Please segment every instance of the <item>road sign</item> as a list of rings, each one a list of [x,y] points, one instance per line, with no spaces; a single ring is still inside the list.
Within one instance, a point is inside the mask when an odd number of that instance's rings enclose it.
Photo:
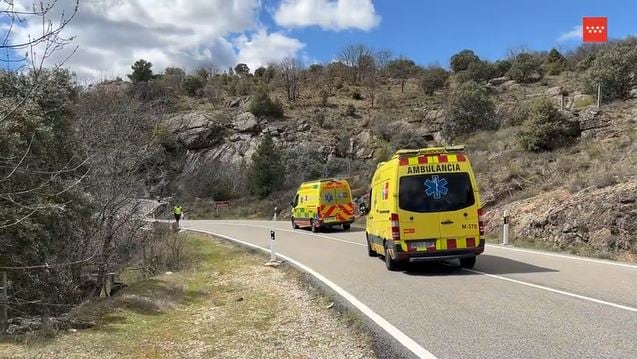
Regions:
[[[214,204],[216,209],[223,208],[230,208],[230,202],[228,201],[215,201]]]

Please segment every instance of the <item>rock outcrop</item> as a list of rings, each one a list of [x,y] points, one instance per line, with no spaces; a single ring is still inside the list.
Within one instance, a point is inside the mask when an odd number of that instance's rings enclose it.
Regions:
[[[596,250],[623,251],[637,253],[637,195],[637,179],[604,188],[588,188],[574,194],[562,189],[542,194],[535,197],[518,201],[487,212],[487,230],[493,233],[498,233],[501,221],[500,217],[505,208],[509,211],[515,235],[528,241],[545,243],[560,249],[566,249],[582,246],[589,246]]]

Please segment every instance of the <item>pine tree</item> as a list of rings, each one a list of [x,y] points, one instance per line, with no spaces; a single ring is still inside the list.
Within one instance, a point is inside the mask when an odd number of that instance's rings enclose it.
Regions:
[[[132,71],[133,70],[132,74],[129,74],[128,77],[133,83],[146,82],[150,81],[153,77],[152,67],[152,63],[147,61],[142,58],[134,63],[131,67]]]
[[[250,175],[249,181],[250,185],[251,193],[261,198],[264,198],[282,187],[285,177],[285,169],[282,160],[282,154],[280,150],[274,143],[270,135],[266,134],[263,138],[252,157],[252,164],[249,171]]]

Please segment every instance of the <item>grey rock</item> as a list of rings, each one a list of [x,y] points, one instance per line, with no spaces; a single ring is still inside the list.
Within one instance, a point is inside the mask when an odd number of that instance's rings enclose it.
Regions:
[[[299,132],[308,131],[311,129],[311,125],[308,123],[301,123],[297,128],[297,129]]]
[[[238,132],[245,133],[252,133],[256,134],[261,131],[261,127],[257,119],[252,113],[248,112],[244,112],[236,116],[234,122],[233,126]]]
[[[504,76],[503,77],[499,77],[490,79],[488,82],[488,84],[493,86],[497,86],[501,85],[510,80],[508,77]]]
[[[557,86],[549,88],[545,91],[546,95],[552,97],[556,96],[560,96],[562,94],[562,90],[563,91],[561,86]]]

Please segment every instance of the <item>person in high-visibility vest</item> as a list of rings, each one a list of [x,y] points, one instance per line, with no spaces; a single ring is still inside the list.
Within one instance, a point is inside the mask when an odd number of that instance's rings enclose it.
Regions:
[[[175,205],[173,209],[173,213],[175,217],[176,223],[179,224],[179,222],[183,213],[183,208],[179,205]]]

